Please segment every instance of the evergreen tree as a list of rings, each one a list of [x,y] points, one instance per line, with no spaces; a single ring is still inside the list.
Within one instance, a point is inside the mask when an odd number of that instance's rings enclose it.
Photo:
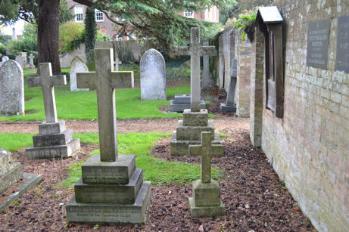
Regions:
[[[85,49],[88,67],[93,70],[94,68],[94,51],[96,40],[96,33],[97,33],[95,17],[95,9],[91,7],[88,7],[86,11],[85,22]]]

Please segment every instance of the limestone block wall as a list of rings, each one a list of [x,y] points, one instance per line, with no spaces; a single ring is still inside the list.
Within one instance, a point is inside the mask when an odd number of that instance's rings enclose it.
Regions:
[[[250,80],[252,68],[252,61],[251,57],[255,56],[253,53],[252,47],[250,42],[247,38],[243,39],[239,33],[234,39],[236,39],[236,46],[237,68],[237,80],[235,96],[236,102],[236,108],[237,106],[236,114],[240,117],[249,117],[250,113]]]
[[[251,113],[253,125],[251,133],[251,138],[256,140],[255,136],[256,127],[261,133],[262,148],[268,157],[274,168],[302,209],[319,231],[348,231],[349,225],[349,75],[342,72],[335,71],[336,49],[337,16],[349,15],[349,1],[339,0],[274,0],[279,7],[286,22],[286,31],[285,98],[284,117],[280,119],[276,118],[265,106],[265,83],[263,83],[264,92],[262,109],[259,103],[252,99],[253,107]],[[329,57],[328,70],[323,70],[306,66],[307,44],[307,33],[308,21],[330,19],[331,24],[328,59]],[[261,86],[257,84],[261,75],[255,75],[252,92],[257,93]],[[263,72],[262,64],[254,65],[256,74]],[[262,111],[262,125],[258,124],[260,118],[255,113],[256,109]]]

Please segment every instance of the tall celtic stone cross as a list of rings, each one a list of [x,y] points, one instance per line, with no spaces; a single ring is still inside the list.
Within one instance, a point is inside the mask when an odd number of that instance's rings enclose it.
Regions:
[[[98,116],[100,151],[101,162],[113,162],[117,160],[118,154],[117,146],[116,125],[115,95],[115,88],[134,88],[134,79],[132,71],[113,71],[113,49],[95,49],[96,72],[77,73],[77,88],[83,88],[96,89],[97,93]]]
[[[217,54],[216,48],[213,46],[201,46],[200,41],[200,27],[192,27],[191,30],[191,42],[189,47],[178,47],[176,53],[180,55],[191,55],[191,112],[200,112],[201,91],[200,68],[201,68],[200,63],[200,56],[216,56]]]
[[[197,156],[201,156],[201,179],[202,183],[211,183],[211,162],[212,156],[213,156],[220,153],[219,151],[222,149],[222,145],[218,144],[212,144],[213,138],[212,132],[202,132],[201,135],[201,145],[190,145],[189,148],[189,154],[192,155]]]
[[[41,85],[43,94],[44,104],[46,123],[55,123],[58,121],[57,118],[56,104],[55,99],[54,86],[60,86],[65,85],[67,84],[66,77],[65,75],[52,75],[52,72],[51,63],[40,63],[39,68],[40,73],[40,77],[35,77],[40,79],[41,80],[37,81]]]

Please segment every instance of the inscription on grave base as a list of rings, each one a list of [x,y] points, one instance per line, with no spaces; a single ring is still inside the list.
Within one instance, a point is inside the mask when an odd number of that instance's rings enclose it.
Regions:
[[[337,53],[336,62],[336,70],[339,71],[344,71],[349,74],[349,16],[343,16],[338,18],[337,40],[337,50],[336,55]]]
[[[330,20],[323,20],[319,21],[309,22],[308,34],[307,51],[307,66],[311,66],[316,68],[327,69],[328,59],[328,50],[329,42],[330,24],[331,26]]]

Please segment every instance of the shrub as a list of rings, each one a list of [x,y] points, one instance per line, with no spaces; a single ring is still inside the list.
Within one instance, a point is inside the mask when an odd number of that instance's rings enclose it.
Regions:
[[[20,52],[24,51],[29,53],[36,52],[37,50],[37,25],[27,23],[24,28],[23,35],[20,39],[16,40],[11,40],[7,45],[9,55],[16,55]]]
[[[81,24],[74,22],[69,21],[65,23],[60,26],[59,41],[59,51],[62,53],[70,52],[74,50],[80,46],[80,44],[84,42],[84,26]]]
[[[243,12],[245,13],[240,14],[238,18],[233,20],[231,23],[232,23],[234,28],[240,30],[242,34],[242,39],[245,40],[247,34],[248,38],[252,41],[253,40],[254,28],[256,21],[256,10],[252,10],[248,11]]]

